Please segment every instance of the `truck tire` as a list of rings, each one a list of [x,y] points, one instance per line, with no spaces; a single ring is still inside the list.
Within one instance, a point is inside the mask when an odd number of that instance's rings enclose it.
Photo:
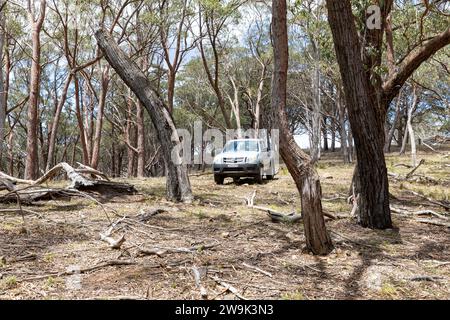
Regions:
[[[267,174],[266,177],[267,180],[273,180],[275,175],[275,171],[273,163],[271,162],[270,166],[271,170],[271,174]]]
[[[220,175],[214,175],[214,179],[215,183],[219,185],[223,185],[224,181],[224,177]]]
[[[256,175],[255,179],[258,184],[262,184],[263,182],[263,170],[262,166],[259,170],[259,174],[257,175]]]

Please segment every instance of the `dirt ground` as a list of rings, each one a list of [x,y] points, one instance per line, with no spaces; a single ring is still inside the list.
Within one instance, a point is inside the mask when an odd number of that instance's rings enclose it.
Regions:
[[[256,190],[255,204],[288,213],[300,208],[300,199],[293,182],[284,168],[274,181],[258,185],[249,179],[235,184],[229,179],[223,187],[215,185],[211,174],[190,177],[196,201],[189,205],[170,203],[164,200],[165,182],[163,178],[125,180],[135,185],[141,194],[132,196],[102,200],[103,207],[86,199],[44,202],[25,208],[38,213],[25,215],[24,220],[20,214],[0,214],[0,299],[201,299],[201,291],[206,292],[209,299],[235,299],[239,296],[253,299],[450,299],[450,240],[448,227],[418,222],[419,217],[411,214],[393,214],[395,229],[380,231],[362,229],[349,215],[351,208],[346,199],[354,166],[342,164],[338,153],[328,155],[317,165],[322,183],[325,211],[341,216],[336,220],[326,220],[336,249],[327,257],[317,257],[304,252],[303,224],[273,223],[264,212],[247,207],[243,198]],[[409,192],[411,190],[437,200],[449,201],[450,159],[442,154],[432,154],[421,150],[417,158],[427,160],[416,172],[420,175],[431,177],[434,181],[420,180],[409,182],[391,180],[392,207],[411,213],[422,210],[431,210],[444,216],[440,222],[450,218],[444,208]],[[120,250],[111,249],[106,242],[100,241],[99,233],[107,230],[110,222],[125,217],[114,229],[113,239],[125,235],[126,240]],[[394,154],[387,157],[388,171],[397,174],[407,174],[411,169],[394,165],[409,162],[408,156],[400,157]],[[140,213],[162,206],[168,210],[152,217],[145,223],[140,221]],[[141,248],[157,249],[159,255],[145,255],[138,253]],[[200,272],[200,282],[196,284],[193,268]],[[423,215],[422,220],[435,219]],[[71,274],[72,269],[81,270]]]

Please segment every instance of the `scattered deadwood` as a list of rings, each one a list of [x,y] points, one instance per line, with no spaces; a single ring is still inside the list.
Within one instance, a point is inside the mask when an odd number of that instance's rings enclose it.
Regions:
[[[21,203],[30,204],[37,201],[44,201],[65,198],[69,198],[73,196],[78,196],[81,191],[111,196],[131,194],[136,194],[137,190],[131,184],[110,181],[108,177],[103,173],[80,163],[76,170],[68,164],[63,162],[57,165],[44,174],[43,176],[36,180],[26,180],[12,177],[0,171],[0,185],[10,192],[0,196],[0,203],[9,203],[16,202],[19,196]],[[71,183],[65,188],[41,188],[40,185],[62,174],[65,174]],[[20,187],[14,186],[14,184],[26,186]]]
[[[401,167],[412,168],[412,166],[407,164],[399,163],[400,164],[395,164],[394,167]]]
[[[221,244],[219,243],[213,243],[211,244],[199,245],[191,247],[185,248],[176,248],[160,247],[158,246],[150,248],[142,247],[139,248],[139,253],[143,255],[154,255],[161,256],[165,254],[172,253],[194,253],[213,248]]]
[[[12,191],[16,190],[15,189],[14,181],[12,181],[8,179],[4,178],[0,178],[0,191],[5,190]]]
[[[425,163],[425,159],[421,159],[419,163],[408,173],[406,175],[406,179],[409,179],[419,167]]]
[[[248,264],[244,262],[245,263],[242,263],[243,266],[254,271],[256,271],[269,277],[272,278],[273,276],[272,274],[255,266]]]
[[[82,274],[98,270],[106,267],[113,266],[123,266],[136,265],[138,262],[127,260],[110,260],[105,262],[100,263],[94,266],[84,268],[77,270],[72,270],[61,272],[54,272],[43,275],[34,276],[26,278],[16,280],[19,282],[31,281],[36,280],[45,279],[49,277],[59,277],[72,275],[77,274]],[[159,264],[152,266],[145,266],[148,267],[153,267],[157,268],[161,266]]]
[[[450,223],[446,222],[443,222],[439,220],[431,219],[415,219],[415,221],[422,223],[434,225],[439,226],[443,226],[445,227],[450,228]]]
[[[443,279],[443,277],[433,276],[416,276],[409,279],[412,281],[422,281],[435,282],[435,281]]]
[[[430,215],[435,217],[439,219],[440,220],[434,219],[428,219],[414,218],[413,220],[417,222],[422,223],[440,226],[450,227],[450,218],[442,214],[436,212],[432,210],[421,210],[413,212],[404,209],[398,208],[391,206],[391,212],[395,214],[399,214],[402,216],[410,216],[412,217],[417,216]]]
[[[115,239],[111,237],[114,231],[114,228],[123,221],[126,217],[122,217],[115,222],[111,224],[111,226],[105,232],[101,233],[100,234],[100,240],[103,241],[107,242],[112,249],[120,249],[126,239],[124,234],[120,237],[117,239]]]
[[[15,213],[28,214],[40,216],[40,214],[34,211],[26,209],[16,208],[18,209],[12,208],[10,209],[0,209],[0,213]]]
[[[441,154],[446,154],[442,152],[435,149],[428,144],[426,142],[422,141],[422,144],[429,149],[436,153]]]
[[[191,269],[193,273],[196,287],[200,290],[200,294],[202,299],[207,299],[208,297],[208,293],[205,287],[201,284],[201,280],[202,278],[207,272],[206,268],[200,268],[200,269],[195,266],[194,265]]]
[[[425,196],[417,192],[410,190],[408,190],[406,191],[412,194],[425,200],[426,200],[431,203],[442,207],[446,209],[446,210],[450,210],[450,204],[444,203],[446,202],[436,200]]]
[[[388,175],[397,180],[401,181],[405,180],[409,180],[414,174],[420,166],[421,166],[425,163],[425,159],[421,159],[419,163],[410,171],[405,175],[404,176],[399,174],[392,173],[388,173]],[[403,164],[399,164],[395,166],[403,166],[411,168],[411,166],[408,166]]]
[[[275,222],[281,222],[294,223],[301,220],[302,218],[303,217],[299,214],[293,213],[295,212],[288,214],[283,214],[266,208],[265,210],[267,210],[268,214],[274,223]]]
[[[273,222],[277,222],[294,223],[298,221],[302,220],[302,215],[294,212],[286,214],[284,213],[278,212],[273,209],[254,205],[254,201],[256,196],[256,190],[254,190],[249,196],[241,198],[245,200],[247,207],[265,212],[266,212]],[[323,215],[334,220],[338,218],[331,213],[323,212]]]
[[[168,212],[168,210],[167,208],[157,207],[159,208],[154,208],[148,209],[146,210],[142,209],[138,216],[138,219],[142,222],[146,222],[150,220],[150,219],[158,214],[166,212]]]
[[[217,277],[213,276],[210,276],[210,278],[220,285],[225,288],[225,290],[230,292],[234,294],[236,297],[242,300],[249,300],[243,296],[238,289],[227,283],[221,279]]]

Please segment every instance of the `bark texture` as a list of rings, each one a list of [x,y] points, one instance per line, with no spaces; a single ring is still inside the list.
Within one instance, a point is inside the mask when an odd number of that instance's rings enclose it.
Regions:
[[[357,170],[355,180],[355,188],[358,201],[358,219],[360,224],[365,227],[380,229],[392,228],[392,224],[389,205],[389,194],[387,172],[384,155],[384,146],[385,134],[384,129],[385,113],[380,107],[377,98],[377,93],[371,83],[370,77],[365,70],[361,55],[361,49],[350,2],[346,0],[327,0],[328,17],[334,40],[336,53],[344,86],[349,118],[356,149],[357,163]]]
[[[322,211],[321,196],[321,187],[318,175],[313,166],[310,157],[302,151],[294,139],[289,129],[288,123],[285,110],[286,104],[286,94],[288,63],[288,48],[287,25],[286,17],[287,13],[286,0],[274,0],[272,3],[272,31],[274,51],[274,71],[272,83],[272,107],[273,117],[272,121],[273,128],[280,129],[280,146],[281,156],[294,180],[301,196],[302,208],[307,248],[316,255],[325,255],[329,253],[333,250],[332,242],[327,232]]]

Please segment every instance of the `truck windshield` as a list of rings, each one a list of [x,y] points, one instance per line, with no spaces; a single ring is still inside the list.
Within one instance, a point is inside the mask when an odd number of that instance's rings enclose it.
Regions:
[[[223,151],[224,152],[230,152],[249,151],[254,151],[258,152],[259,150],[259,145],[257,141],[229,141],[226,145]]]

